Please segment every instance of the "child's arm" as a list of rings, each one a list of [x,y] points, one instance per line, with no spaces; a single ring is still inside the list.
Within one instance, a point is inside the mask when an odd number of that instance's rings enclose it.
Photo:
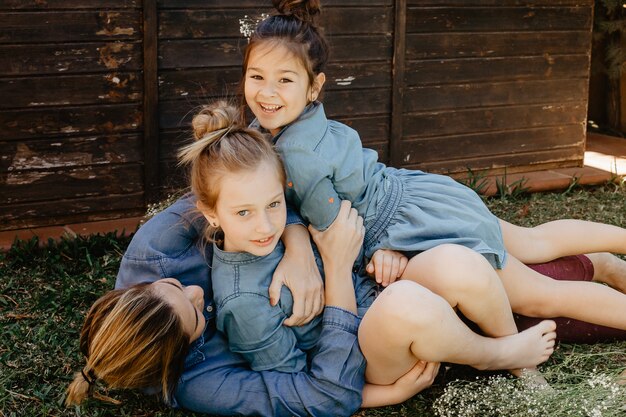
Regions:
[[[437,374],[440,364],[430,362],[418,361],[414,367],[406,374],[401,377],[394,384],[388,385],[377,385],[366,383],[363,390],[362,408],[376,407],[395,404],[405,401],[425,389],[431,386]]]
[[[375,277],[377,283],[385,287],[394,282],[401,277],[408,263],[408,258],[401,253],[396,251],[385,249],[378,249],[373,255],[366,268],[367,272],[371,275]]]
[[[324,289],[322,279],[316,263],[307,229],[302,224],[293,224],[286,227],[282,237],[285,248],[285,252],[273,275],[269,290],[270,304],[275,305],[279,302],[282,285],[286,285],[290,290],[293,297],[293,313],[283,324],[287,326],[300,326],[309,322],[315,317],[322,313],[324,306]]]

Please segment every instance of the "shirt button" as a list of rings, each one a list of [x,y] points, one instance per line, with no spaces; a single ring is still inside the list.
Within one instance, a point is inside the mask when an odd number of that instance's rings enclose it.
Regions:
[[[213,311],[213,307],[212,305],[208,305],[206,308],[206,311],[210,313]]]

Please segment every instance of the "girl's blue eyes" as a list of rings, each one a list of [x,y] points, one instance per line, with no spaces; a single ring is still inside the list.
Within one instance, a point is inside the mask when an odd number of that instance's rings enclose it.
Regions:
[[[239,216],[243,217],[249,214],[249,210],[242,210],[235,213]],[[271,203],[267,206],[270,208],[275,208],[279,206],[280,205],[280,201],[276,201]]]

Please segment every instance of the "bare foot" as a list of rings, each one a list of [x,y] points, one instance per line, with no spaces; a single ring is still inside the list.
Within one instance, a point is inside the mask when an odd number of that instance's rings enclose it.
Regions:
[[[592,253],[586,255],[592,262],[594,266],[594,272],[593,281],[604,283],[621,292],[626,294],[626,261],[625,261],[614,255],[609,253]]]
[[[521,379],[525,386],[528,387],[537,389],[538,388],[551,388],[547,381],[541,373],[537,368],[522,368],[522,369],[509,370],[511,374]]]
[[[489,363],[478,369],[492,370],[505,369],[513,370],[523,368],[533,368],[537,365],[544,362],[550,357],[554,350],[556,335],[556,323],[551,320],[544,320],[538,324],[517,334],[494,339],[495,343],[499,344],[499,350],[500,354]]]

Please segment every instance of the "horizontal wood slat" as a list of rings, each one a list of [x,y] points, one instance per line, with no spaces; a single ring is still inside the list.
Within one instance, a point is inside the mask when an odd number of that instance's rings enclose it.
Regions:
[[[84,167],[65,169],[22,171],[16,172],[0,173],[0,205],[49,200],[54,200],[115,194],[136,193],[141,192],[143,187],[142,170],[139,164],[131,165],[113,165],[105,166],[95,165]]]
[[[477,58],[439,59],[431,60],[411,61],[407,62],[406,82],[407,86],[420,85],[457,83],[464,82],[496,82],[508,80],[545,80],[561,78],[575,78],[586,79],[589,72],[589,55],[554,55],[546,54],[542,56]]]
[[[22,109],[0,111],[0,140],[18,140],[28,138],[40,138],[61,135],[89,135],[97,133],[106,135],[142,130],[142,112],[139,104],[114,104],[112,105],[82,106],[75,107]]]
[[[123,163],[142,162],[141,136],[136,135],[119,135],[67,138],[58,138],[54,140],[46,140],[36,139],[2,143],[3,157],[0,161],[0,172],[10,172],[16,175],[20,171],[26,171],[36,169],[48,169],[96,165],[118,164]]]
[[[13,100],[0,100],[0,109],[6,109],[24,107],[65,106],[118,103],[126,103],[141,100],[142,84],[141,75],[137,73],[113,73],[56,77],[42,77],[7,79],[3,80],[0,84],[0,97],[9,97]],[[27,90],[30,94],[22,94]]]
[[[121,11],[91,11],[73,12],[69,11],[55,12],[30,12],[0,13],[0,43],[41,43],[44,39],[46,43],[72,41],[87,41],[129,39],[141,39],[141,11]]]
[[[464,32],[512,32],[542,30],[574,30],[589,29],[592,22],[592,9],[575,6],[569,7],[512,7],[508,8],[500,7],[445,7],[431,8],[424,6],[422,7],[409,7],[407,13],[407,28],[409,33]]]
[[[564,80],[546,80],[518,81],[469,84],[456,84],[412,87],[407,89],[405,95],[404,112],[416,112],[439,109],[455,109],[528,104],[551,103],[558,103],[580,100],[587,96],[588,83],[586,79]]]
[[[543,56],[547,54],[589,54],[590,32],[583,30],[581,31],[558,32],[506,33],[481,33],[411,34],[407,35],[407,60],[445,58],[515,56]]]
[[[61,75],[107,71],[129,71],[142,69],[141,56],[142,52],[140,40],[129,42],[121,41],[116,42],[44,44],[32,45],[0,45],[0,76],[15,76],[55,74]]]

